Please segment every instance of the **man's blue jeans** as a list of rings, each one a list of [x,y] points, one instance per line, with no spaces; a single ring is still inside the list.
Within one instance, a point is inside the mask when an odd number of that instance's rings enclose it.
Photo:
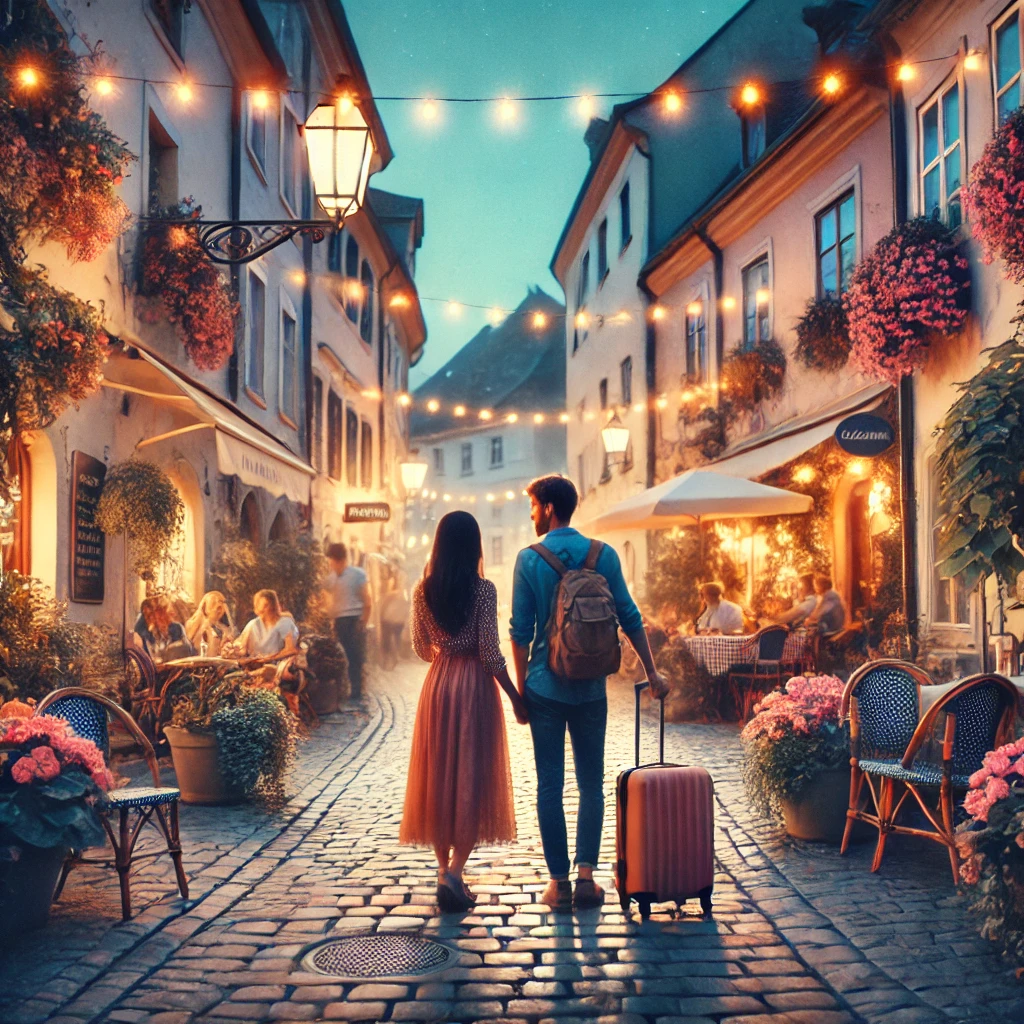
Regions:
[[[575,863],[577,867],[595,867],[599,856],[603,819],[604,748],[607,718],[607,698],[580,704],[569,704],[539,696],[528,689],[526,693],[538,781],[537,811],[545,857],[550,875],[555,879],[568,879],[570,868],[566,822],[563,805],[565,733],[568,727],[572,747],[579,797]]]

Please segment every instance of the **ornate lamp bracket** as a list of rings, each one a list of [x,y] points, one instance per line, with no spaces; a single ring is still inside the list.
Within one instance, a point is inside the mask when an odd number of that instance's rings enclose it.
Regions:
[[[198,229],[198,241],[210,260],[218,264],[241,265],[253,261],[297,235],[306,235],[315,243],[322,242],[329,232],[337,231],[337,226],[326,220],[254,221],[209,221],[191,218],[172,219],[162,218],[141,218],[143,225],[181,226]]]

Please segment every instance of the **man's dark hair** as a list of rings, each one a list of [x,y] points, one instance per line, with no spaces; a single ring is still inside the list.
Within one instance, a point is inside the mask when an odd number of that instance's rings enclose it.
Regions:
[[[536,478],[527,485],[527,493],[541,505],[552,505],[557,519],[567,524],[578,506],[578,494],[575,486],[570,479],[559,474],[553,474]]]
[[[347,560],[348,554],[346,544],[338,542],[330,544],[327,548],[326,555],[329,559],[333,559],[339,561],[343,561]]]

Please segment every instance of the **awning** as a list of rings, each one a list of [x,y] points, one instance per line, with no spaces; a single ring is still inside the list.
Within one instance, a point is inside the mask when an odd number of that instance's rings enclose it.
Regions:
[[[311,479],[316,471],[305,461],[260,427],[247,420],[228,405],[187,381],[180,374],[144,349],[130,342],[138,353],[139,359],[110,359],[105,372],[105,386],[170,402],[190,421],[164,434],[142,440],[137,447],[142,448],[170,437],[201,429],[214,429],[218,470],[225,475],[236,475],[246,484],[263,488],[275,496],[283,496],[302,504],[309,504]]]

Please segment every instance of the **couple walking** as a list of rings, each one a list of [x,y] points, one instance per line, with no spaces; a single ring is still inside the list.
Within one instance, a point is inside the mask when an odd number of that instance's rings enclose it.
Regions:
[[[511,774],[503,711],[494,679],[508,696],[517,721],[531,727],[537,777],[537,813],[550,880],[542,900],[554,910],[600,905],[605,893],[592,877],[598,859],[603,821],[604,750],[607,715],[605,679],[569,680],[556,675],[549,666],[549,619],[560,576],[549,560],[553,555],[567,570],[594,568],[606,581],[620,626],[643,664],[656,697],[668,689],[656,671],[639,610],[628,591],[615,550],[589,540],[569,525],[579,499],[573,483],[555,474],[534,480],[527,488],[535,530],[542,542],[519,553],[514,574],[511,627],[515,685],[499,647],[496,588],[482,576],[483,555],[480,528],[472,515],[463,511],[448,513],[438,524],[430,561],[413,597],[412,640],[416,653],[430,664],[417,709],[400,842],[433,847],[439,865],[438,898],[442,911],[466,911],[476,903],[461,874],[476,844],[510,843],[517,838]],[[573,892],[563,803],[565,730],[571,739],[579,797],[575,863],[578,878]]]

